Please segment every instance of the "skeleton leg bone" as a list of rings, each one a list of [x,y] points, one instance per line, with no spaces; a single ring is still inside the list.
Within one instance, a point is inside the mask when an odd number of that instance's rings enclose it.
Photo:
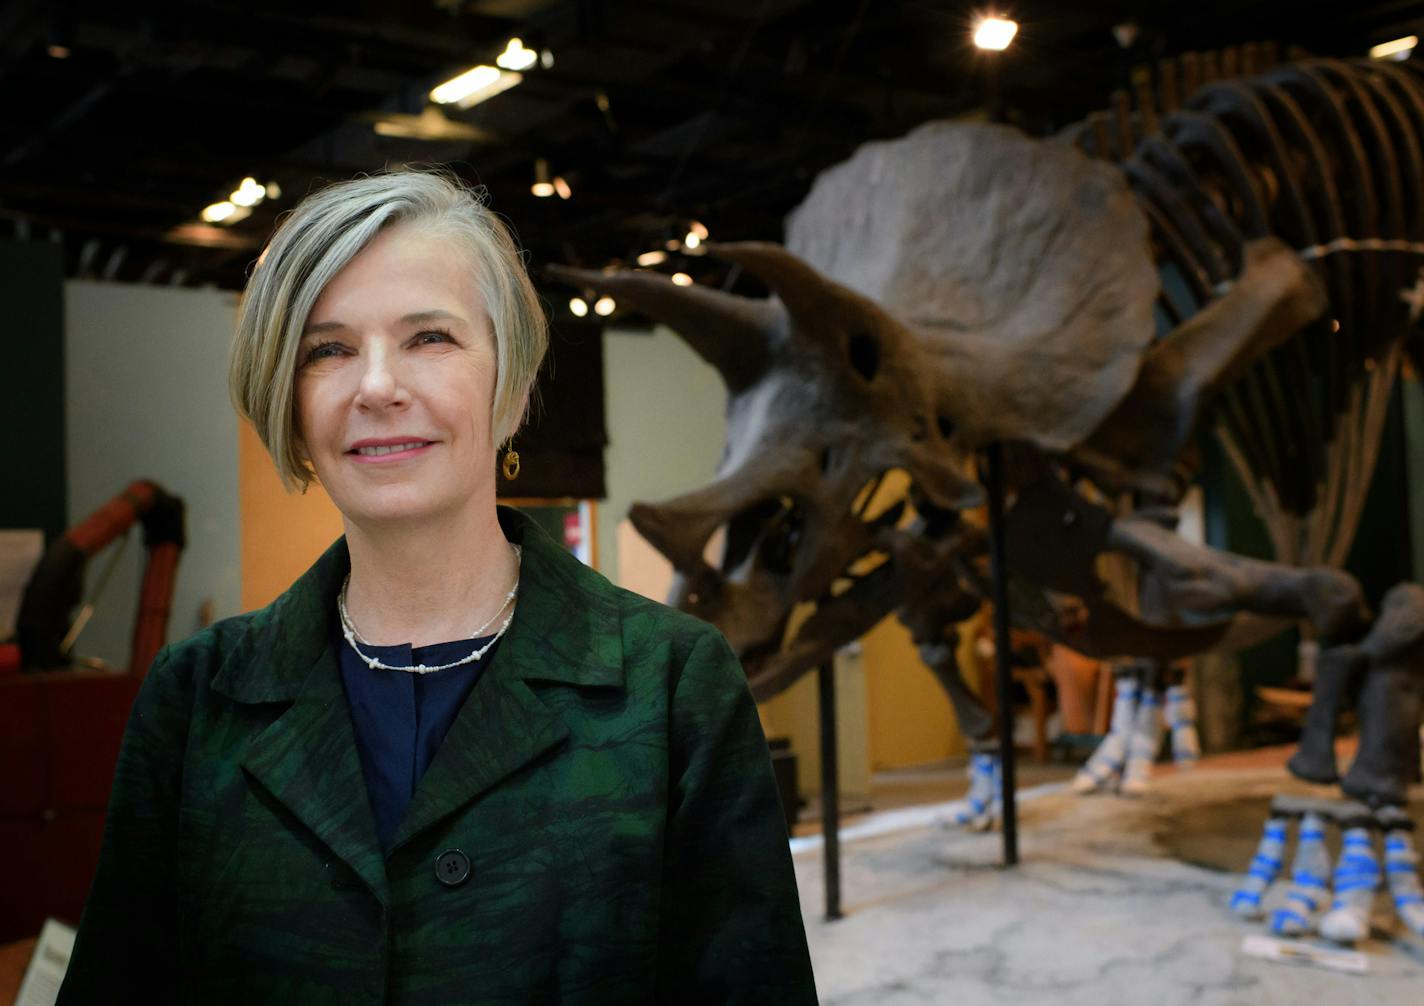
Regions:
[[[1002,780],[1000,759],[995,752],[977,752],[972,754],[969,769],[970,787],[964,798],[951,804],[947,815],[939,822],[946,826],[960,827],[978,831],[986,830],[992,826],[1002,813]]]
[[[1133,387],[1101,425],[1076,450],[1080,460],[1100,469],[1105,477],[1122,485],[1171,496],[1180,491],[1185,473],[1178,471],[1180,459],[1208,403],[1261,355],[1318,317],[1326,306],[1325,289],[1298,254],[1278,239],[1261,239],[1247,244],[1243,274],[1230,290],[1147,350]]]
[[[1262,895],[1281,872],[1290,816],[1273,812],[1264,828],[1262,837],[1250,864],[1246,875],[1232,897],[1230,907],[1235,914],[1249,920],[1257,920],[1263,917],[1261,902]]]
[[[1128,744],[1137,712],[1140,683],[1134,671],[1126,671],[1115,676],[1114,681],[1116,691],[1109,731],[1071,782],[1074,792],[1084,793],[1114,787],[1119,779],[1126,761]]]
[[[1183,683],[1173,685],[1168,688],[1165,696],[1164,713],[1166,724],[1171,733],[1171,743],[1174,762],[1180,769],[1194,766],[1200,756],[1200,745],[1196,723],[1196,706],[1188,687]]]
[[[1152,767],[1162,740],[1161,698],[1155,687],[1154,676],[1149,672],[1140,687],[1138,704],[1127,746],[1127,755],[1119,790],[1124,796],[1143,796],[1149,787]]]
[[[1413,842],[1414,822],[1408,818],[1401,807],[1392,806],[1380,809],[1377,816],[1384,833],[1386,883],[1399,920],[1415,935],[1424,939],[1424,890],[1421,886],[1419,871],[1420,858]]]
[[[1341,854],[1333,876],[1334,898],[1331,908],[1320,920],[1319,931],[1322,936],[1336,942],[1352,944],[1368,936],[1370,911],[1381,879],[1380,865],[1375,851],[1373,819],[1366,819],[1345,823]]]
[[[1404,802],[1407,786],[1419,778],[1420,743],[1418,729],[1424,707],[1424,586],[1402,582],[1389,590],[1382,601],[1381,614],[1359,646],[1368,659],[1368,667],[1358,702],[1360,740],[1356,756],[1340,785],[1347,795],[1374,805],[1399,805]]]
[[[1163,592],[1176,609],[1203,618],[1228,617],[1238,611],[1310,619],[1321,637],[1334,637],[1365,625],[1366,610],[1359,582],[1345,572],[1324,567],[1300,568],[1237,556],[1190,542],[1150,518],[1133,515],[1114,519],[1109,530],[1107,548],[1134,556],[1158,581]]]
[[[1292,885],[1287,897],[1287,904],[1273,913],[1271,920],[1271,930],[1278,935],[1296,936],[1307,934],[1315,929],[1316,915],[1329,892],[1328,881],[1330,870],[1329,856],[1325,845],[1324,818],[1314,811],[1304,814],[1292,868]]]
[[[1000,762],[994,737],[994,717],[965,682],[960,672],[955,652],[956,633],[950,630],[950,641],[922,644],[919,648],[920,657],[931,670],[951,700],[959,726],[971,747],[970,788],[964,799],[955,803],[943,823],[980,830],[988,829],[999,817],[1001,805],[1001,785]]]

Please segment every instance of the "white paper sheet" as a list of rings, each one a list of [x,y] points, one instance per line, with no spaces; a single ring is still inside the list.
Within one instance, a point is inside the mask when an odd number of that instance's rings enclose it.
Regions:
[[[76,929],[49,918],[44,924],[15,1001],[15,1006],[54,1006],[70,960],[76,935]]]

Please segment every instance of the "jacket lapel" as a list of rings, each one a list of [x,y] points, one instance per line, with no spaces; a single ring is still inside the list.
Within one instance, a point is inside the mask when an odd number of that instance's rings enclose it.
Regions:
[[[391,845],[392,853],[423,830],[439,822],[566,739],[570,732],[559,716],[546,708],[523,681],[506,674],[491,673],[474,686],[419,784]]]
[[[474,686],[421,781],[392,844],[392,851],[568,739],[570,728],[561,715],[544,704],[528,682],[557,682],[580,687],[622,687],[623,681],[621,626],[614,588],[599,575],[583,566],[523,515],[501,507],[500,518],[507,537],[523,546],[519,596],[514,618],[483,676]]]
[[[387,878],[346,699],[340,679],[335,646],[330,640],[291,707],[250,743],[243,767],[359,876],[384,905],[388,899]]]
[[[241,766],[356,873],[384,904],[387,899],[387,880],[338,665],[335,644],[335,597],[350,565],[343,538],[337,541],[286,593],[254,617],[252,628],[229,655],[213,681],[213,689],[244,703],[290,703],[290,707],[250,742]]]

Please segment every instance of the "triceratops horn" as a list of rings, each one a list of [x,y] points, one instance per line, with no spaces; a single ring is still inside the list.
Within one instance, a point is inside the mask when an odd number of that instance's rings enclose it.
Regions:
[[[678,287],[667,278],[655,273],[624,271],[609,273],[550,264],[545,270],[550,277],[571,286],[587,288],[607,294],[626,305],[674,329],[693,350],[720,373],[729,390],[737,391],[753,383],[769,364],[771,342],[785,330],[785,312],[779,305],[765,300],[748,298],[699,286]]]
[[[709,254],[737,264],[767,285],[780,299],[793,317],[809,320],[826,309],[828,298],[849,292],[838,284],[822,275],[811,266],[779,244],[767,242],[712,243],[705,246]]]

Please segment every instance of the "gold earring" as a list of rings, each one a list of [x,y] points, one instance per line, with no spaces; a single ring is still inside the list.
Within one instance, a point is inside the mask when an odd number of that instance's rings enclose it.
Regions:
[[[506,450],[502,464],[502,470],[504,477],[508,480],[513,481],[518,477],[520,470],[520,457],[517,451],[511,447]]]

